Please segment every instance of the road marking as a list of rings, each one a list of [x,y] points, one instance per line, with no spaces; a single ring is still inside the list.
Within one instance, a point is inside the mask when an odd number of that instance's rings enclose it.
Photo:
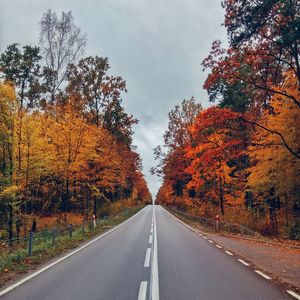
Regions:
[[[146,207],[144,207],[144,208],[134,215],[120,224],[103,234],[97,237],[91,241],[73,251],[57,260],[46,266],[28,276],[13,284],[8,287],[0,292],[0,296],[2,296],[7,293],[33,278],[49,269],[57,264],[61,262],[80,251],[107,235],[111,233],[126,223],[134,218],[142,212]]]
[[[149,267],[150,265],[151,250],[151,248],[147,248],[146,254],[145,256],[144,267]]]
[[[203,236],[201,235],[203,234],[199,233],[200,236]]]
[[[220,249],[223,247],[217,244],[215,246]]]
[[[211,240],[207,240],[211,243],[215,243]]]
[[[286,292],[294,297],[299,300],[300,300],[300,295],[296,293],[291,290],[286,290]]]
[[[225,251],[228,255],[233,256],[233,254],[229,251]]]
[[[203,238],[207,240],[207,237],[203,236]]]
[[[153,240],[153,236],[154,235],[150,234],[148,243],[150,243],[151,244]]]
[[[270,277],[264,273],[258,270],[255,270],[255,272],[264,278],[268,280],[271,280],[271,277]]]
[[[165,210],[168,214],[174,218],[179,222],[188,228],[193,231],[195,229],[193,228],[187,224],[180,220],[180,219],[173,215],[163,207],[161,205],[161,208]]]
[[[147,288],[148,282],[146,281],[141,281],[138,295],[138,300],[146,300]]]
[[[153,233],[153,228],[152,229],[151,227],[150,232]]]
[[[243,260],[241,259],[237,259],[239,262],[246,266],[247,266],[251,265],[249,264]]]
[[[151,284],[150,293],[150,299],[153,300],[159,300],[159,283],[158,268],[158,264],[157,245],[157,228],[155,210],[155,206],[153,206],[154,227],[154,231],[153,238],[154,239],[153,244],[153,249],[152,256],[153,254],[152,260],[151,275],[151,279],[150,286]]]

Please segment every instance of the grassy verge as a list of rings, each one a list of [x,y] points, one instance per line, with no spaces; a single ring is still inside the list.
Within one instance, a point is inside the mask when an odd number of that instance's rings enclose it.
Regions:
[[[128,208],[116,215],[109,216],[108,219],[100,220],[95,228],[89,228],[87,225],[84,231],[82,227],[74,228],[72,235],[67,231],[58,233],[54,237],[53,234],[45,234],[43,237],[33,238],[32,256],[28,256],[28,244],[19,245],[13,249],[2,250],[0,254],[0,288],[9,281],[15,279],[22,274],[34,269],[43,263],[69,250],[77,247],[85,241],[101,234],[129,218],[143,208],[145,206],[136,206],[138,207]]]

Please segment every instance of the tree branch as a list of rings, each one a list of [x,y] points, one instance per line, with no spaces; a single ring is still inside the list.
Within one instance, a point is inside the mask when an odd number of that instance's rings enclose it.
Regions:
[[[295,152],[288,144],[286,140],[282,134],[280,132],[272,130],[258,123],[253,121],[247,120],[244,118],[240,117],[240,119],[241,121],[258,127],[264,130],[265,130],[270,133],[276,135],[282,140],[283,144],[287,149],[290,153],[298,159],[300,159],[300,157],[299,153]]]

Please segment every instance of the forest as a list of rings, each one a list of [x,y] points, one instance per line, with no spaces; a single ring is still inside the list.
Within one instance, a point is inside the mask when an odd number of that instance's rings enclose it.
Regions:
[[[153,149],[158,165],[152,169],[152,173],[161,177],[162,183],[157,196],[158,203],[185,211],[195,215],[213,218],[218,214],[223,221],[244,225],[264,235],[271,235],[293,239],[300,239],[300,62],[299,58],[300,42],[300,1],[262,1],[226,0],[222,2],[225,13],[224,25],[227,31],[228,41],[225,46],[219,41],[213,42],[210,53],[201,65],[208,75],[203,87],[207,92],[212,106],[204,107],[195,98],[183,101],[169,112],[169,124],[164,136],[164,144]]]
[[[111,74],[108,58],[97,56],[84,57],[84,52],[87,42],[87,38],[76,25],[71,12],[62,12],[60,16],[48,9],[42,17],[39,24],[40,28],[39,45],[35,46],[15,43],[7,46],[0,56],[0,228],[1,238],[12,239],[38,227],[37,216],[53,216],[65,224],[71,214],[79,214],[85,219],[90,219],[94,215],[98,218],[109,214],[113,211],[148,203],[152,201],[142,170],[142,162],[132,141],[133,127],[139,121],[124,110],[122,100],[127,91],[125,81],[122,77]]]

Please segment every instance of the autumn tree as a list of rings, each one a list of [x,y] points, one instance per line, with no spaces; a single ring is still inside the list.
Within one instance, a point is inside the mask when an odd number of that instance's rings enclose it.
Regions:
[[[113,107],[115,110],[119,104],[120,105],[122,92],[126,92],[126,82],[119,76],[113,76],[108,74],[109,66],[108,58],[105,58],[96,56],[94,57],[90,56],[80,60],[77,64],[71,64],[68,66],[67,75],[68,82],[67,91],[69,95],[76,96],[76,100],[78,108],[81,109],[91,123],[96,124],[99,128],[103,123],[103,119],[104,109],[109,114]]]
[[[300,149],[299,138],[300,123],[298,114],[295,103],[291,103],[285,96],[277,95],[272,97],[270,102],[271,110],[265,110],[261,121],[264,127],[272,128],[272,132],[267,131],[260,127],[256,128],[255,132],[252,138],[252,145],[249,149],[251,163],[251,167],[247,170],[250,174],[247,181],[248,190],[252,192],[254,196],[249,204],[254,210],[263,209],[267,210],[272,233],[278,233],[281,222],[278,218],[278,213],[281,207],[285,212],[284,217],[286,226],[291,237],[295,237],[299,231],[299,224],[296,222],[299,217],[299,175],[300,169],[299,160],[287,150],[279,135],[273,132],[279,132],[286,137],[286,143],[295,149]],[[297,88],[296,79],[290,71],[282,88],[287,90],[296,97],[299,98],[299,92]]]
[[[186,171],[191,175],[191,180],[187,185],[197,190],[203,190],[207,197],[207,188],[211,199],[217,198],[221,213],[224,214],[225,198],[225,194],[231,194],[230,186],[234,185],[238,178],[237,171],[238,167],[235,161],[242,155],[242,151],[245,146],[243,140],[243,134],[240,123],[239,114],[227,109],[223,109],[215,107],[210,107],[199,114],[190,130],[194,138],[193,144],[187,148],[187,156],[191,158],[191,162]]]
[[[214,42],[209,56],[203,61],[203,66],[211,71],[204,85],[213,98],[219,95],[222,101],[228,102],[228,91],[238,86],[240,98],[232,95],[235,102],[241,100],[248,104],[254,116],[258,117],[268,105],[269,101],[274,94],[283,96],[296,105],[295,109],[299,114],[300,102],[289,90],[280,88],[285,81],[287,69],[293,73],[296,79],[296,83],[299,87],[299,59],[298,55],[299,49],[298,17],[299,5],[298,1],[259,1],[252,3],[242,0],[224,1],[223,5],[225,9],[225,26],[227,30],[229,39],[229,49],[223,49],[219,41]],[[299,159],[299,154],[286,144],[289,151]],[[258,120],[251,119],[251,124],[261,125]],[[284,144],[285,137],[281,136]],[[245,117],[244,122],[249,121]]]
[[[224,1],[223,6],[225,9],[225,26],[227,29],[230,43],[235,49],[246,44],[257,44],[258,48],[262,46],[267,47],[271,51],[268,53],[263,52],[266,56],[261,59],[274,58],[278,65],[285,69],[292,69],[297,79],[298,85],[300,84],[299,42],[300,42],[299,24],[300,26],[299,14],[300,6],[298,1],[294,0],[285,1],[281,0],[265,1],[257,1],[253,3],[245,0],[235,0],[233,1]],[[295,105],[299,106],[298,101]]]
[[[22,167],[21,149],[23,141],[23,131],[22,133],[24,115],[28,109],[32,108],[36,104],[41,92],[41,87],[39,79],[41,75],[39,62],[41,58],[38,47],[24,46],[22,51],[18,46],[18,44],[9,45],[1,56],[0,61],[1,76],[5,81],[14,85],[17,93],[17,114],[15,122],[15,128],[17,148],[16,157],[17,155],[17,162],[15,166],[17,177],[16,175],[17,185]]]
[[[40,51],[38,47],[24,46],[22,50],[20,49],[19,45],[15,43],[16,44],[9,45],[1,55],[0,60],[0,74],[1,78],[8,82],[13,84],[17,92],[18,96],[18,102],[19,104],[18,109],[20,110],[29,108],[34,106],[39,98],[41,92],[39,79],[41,75],[40,70],[40,65],[39,65],[41,58]]]
[[[151,169],[152,174],[155,174],[163,178],[165,184],[170,184],[176,196],[182,196],[185,188],[191,177],[185,171],[189,163],[189,161],[185,154],[185,147],[192,142],[192,136],[188,128],[193,124],[198,113],[202,110],[202,106],[192,97],[191,99],[182,101],[181,105],[176,105],[174,109],[170,111],[168,127],[164,135],[164,146],[159,146],[154,149],[155,158],[158,162],[157,166]]]
[[[13,221],[17,211],[19,210],[19,204],[17,196],[18,188],[15,183],[14,178],[14,124],[17,111],[17,103],[15,91],[12,85],[0,83],[0,160],[0,224],[7,230],[9,239],[11,242],[13,237]]]
[[[67,104],[61,107],[59,105],[54,112],[53,117],[46,118],[44,124],[44,129],[46,137],[53,148],[52,165],[56,174],[65,181],[63,185],[64,189],[62,203],[62,208],[64,212],[69,211],[70,182],[72,178],[75,169],[78,165],[78,159],[81,152],[86,150],[86,147],[93,145],[93,139],[88,136],[88,125],[82,118],[82,117],[75,112],[70,104]]]
[[[116,138],[118,142],[129,146],[132,144],[133,126],[138,123],[138,120],[131,115],[128,115],[123,107],[122,107],[120,99],[115,99],[107,104],[104,109],[103,118],[103,124],[102,126],[106,129]]]
[[[43,16],[40,25],[40,36],[41,52],[38,47],[28,46],[21,47],[17,44],[9,45],[0,56],[0,144],[0,227],[6,229],[11,242],[14,235],[19,236],[21,220],[27,214],[53,215],[64,211],[65,217],[69,211],[80,213],[86,218],[90,218],[92,214],[99,216],[116,202],[119,209],[132,206],[149,203],[151,198],[142,170],[142,162],[133,143],[133,127],[139,121],[126,111],[122,103],[123,95],[126,91],[126,82],[122,77],[110,75],[108,59],[97,56],[84,58],[78,61],[83,52],[86,42],[86,38],[75,24],[71,12],[63,12],[60,17],[49,9]],[[23,223],[25,234],[27,224]]]

